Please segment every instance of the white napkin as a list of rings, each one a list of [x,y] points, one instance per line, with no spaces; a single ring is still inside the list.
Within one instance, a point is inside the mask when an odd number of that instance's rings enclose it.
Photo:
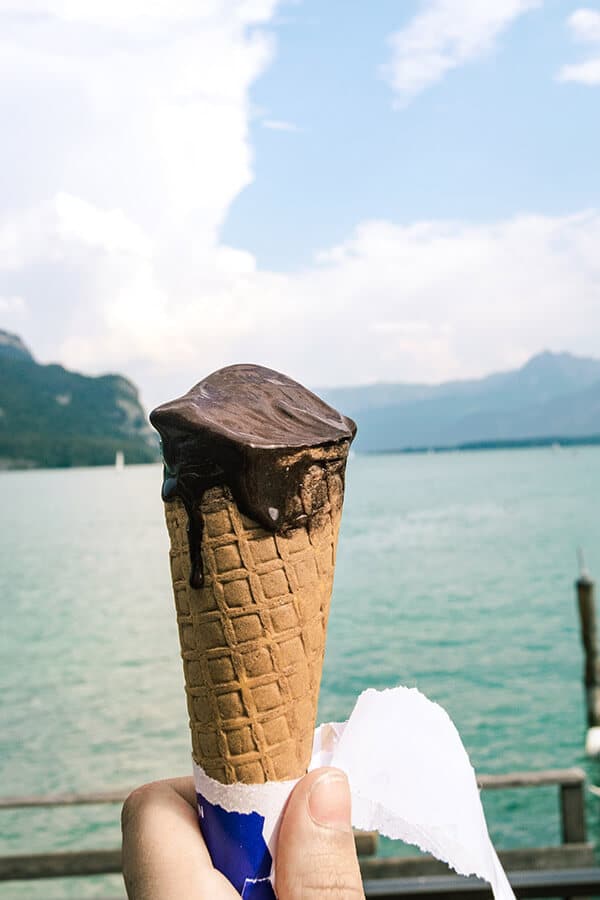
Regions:
[[[392,839],[400,839],[434,855],[463,875],[475,874],[490,883],[496,900],[514,900],[514,895],[489,837],[474,771],[456,728],[443,708],[429,700],[416,689],[399,687],[383,691],[367,690],[361,694],[348,721],[323,725],[316,729],[311,769],[326,765],[342,769],[348,777],[352,795],[352,819],[354,827],[365,830],[375,830]],[[257,813],[264,818],[263,836],[274,859],[280,816],[295,781],[257,785],[223,785],[209,778],[200,767],[194,765],[195,788],[200,795],[228,812]]]

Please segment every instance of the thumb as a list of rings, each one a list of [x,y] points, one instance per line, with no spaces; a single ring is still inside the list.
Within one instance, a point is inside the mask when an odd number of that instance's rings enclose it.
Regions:
[[[276,889],[279,900],[310,900],[320,898],[331,900],[357,900],[364,897],[362,882],[351,825],[351,794],[346,776],[342,771],[332,768],[321,768],[310,773],[297,784],[288,801],[281,823],[275,869]]]

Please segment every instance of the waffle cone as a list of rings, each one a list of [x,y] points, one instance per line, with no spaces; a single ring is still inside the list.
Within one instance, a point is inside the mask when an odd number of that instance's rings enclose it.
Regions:
[[[201,547],[205,586],[197,590],[190,586],[190,552],[188,542],[188,515],[180,499],[166,504],[166,519],[171,542],[171,569],[183,663],[194,760],[211,777],[223,783],[257,783],[298,778],[306,772],[311,755],[334,570],[335,554],[343,497],[343,486],[339,463],[310,467],[298,497],[306,515],[306,525],[283,534],[274,534],[241,513],[226,486],[208,489],[201,500],[200,510],[204,526]]]

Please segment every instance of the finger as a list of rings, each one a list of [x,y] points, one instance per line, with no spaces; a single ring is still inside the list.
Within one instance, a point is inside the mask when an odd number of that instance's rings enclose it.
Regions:
[[[160,784],[167,784],[188,803],[193,811],[195,818],[197,815],[197,798],[193,776],[181,776],[183,777],[174,778],[158,782]]]
[[[134,791],[125,802],[122,815],[123,847],[122,863],[125,883],[129,900],[195,900],[239,900],[239,896],[223,875],[214,869],[199,829],[195,803],[195,795],[192,779],[181,778],[147,785]]]
[[[276,861],[276,887],[279,900],[360,900],[364,895],[351,824],[351,798],[348,782],[344,773],[337,769],[328,768],[315,770],[301,780],[292,792],[282,819]]]

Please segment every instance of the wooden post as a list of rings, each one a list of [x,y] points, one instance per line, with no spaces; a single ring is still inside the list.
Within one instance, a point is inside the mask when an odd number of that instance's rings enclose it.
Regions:
[[[584,676],[588,732],[586,738],[586,754],[591,755],[600,755],[600,660],[598,654],[596,613],[595,604],[595,584],[584,568],[576,584],[581,630],[581,637],[585,655]]]
[[[563,844],[575,843],[580,844],[586,842],[586,828],[584,782],[577,784],[562,784],[560,790],[561,822],[562,838]]]

